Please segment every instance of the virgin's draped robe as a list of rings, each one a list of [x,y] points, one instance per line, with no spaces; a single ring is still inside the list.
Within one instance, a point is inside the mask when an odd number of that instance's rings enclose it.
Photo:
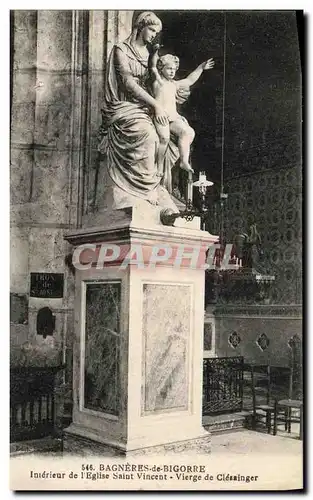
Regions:
[[[157,170],[155,161],[158,144],[158,137],[151,118],[152,111],[143,103],[138,100],[126,89],[125,80],[129,76],[133,77],[140,86],[147,91],[148,73],[148,59],[144,59],[134,48],[128,39],[122,43],[115,45],[112,50],[108,63],[104,104],[102,110],[103,123],[100,132],[102,137],[99,147],[99,151],[106,156],[106,162],[110,177],[117,186],[131,195],[147,199],[150,193],[154,191],[160,183],[160,178],[156,177]],[[163,182],[165,188],[171,193],[171,169],[178,157],[178,150],[171,140],[164,161],[165,171]],[[121,51],[120,58],[116,57],[117,51]]]

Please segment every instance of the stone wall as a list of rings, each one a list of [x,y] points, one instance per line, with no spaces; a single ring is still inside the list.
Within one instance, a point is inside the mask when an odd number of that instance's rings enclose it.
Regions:
[[[73,314],[74,276],[65,259],[71,250],[63,235],[73,228],[80,226],[83,214],[87,212],[94,193],[94,178],[97,143],[97,133],[101,120],[101,106],[107,57],[113,43],[126,37],[131,30],[132,11],[95,11],[45,10],[33,11],[12,11],[11,20],[11,204],[11,365],[23,363],[31,364],[54,364],[56,359],[67,365],[60,380],[61,385],[58,389],[58,400],[64,403],[64,394],[71,401]],[[64,278],[64,289],[62,298],[39,298],[30,295],[30,273],[61,273]],[[55,319],[55,328],[52,336],[43,337],[37,334],[37,313],[43,307],[49,307]]]
[[[226,13],[227,34],[226,45],[224,156],[223,181],[228,198],[224,205],[224,234],[226,242],[231,243],[237,233],[247,232],[251,223],[256,223],[262,241],[264,274],[275,275],[275,280],[270,287],[267,306],[254,304],[249,296],[249,304],[239,304],[236,297],[226,303],[220,301],[215,309],[216,347],[215,354],[219,356],[244,355],[247,360],[262,363],[268,360],[274,364],[288,364],[290,351],[287,344],[290,337],[297,333],[301,337],[302,271],[302,181],[301,136],[301,72],[296,13],[291,11],[244,11]],[[213,194],[209,230],[215,234],[220,232],[219,201],[213,202]],[[263,333],[269,338],[269,345],[263,352],[256,342]],[[240,336],[240,342],[235,348],[228,340],[234,331]],[[220,130],[216,148],[221,148],[222,124],[220,119]],[[222,102],[217,102],[217,107],[222,112]],[[216,198],[221,185],[218,180]],[[219,176],[215,173],[215,179],[222,176],[219,169]]]
[[[217,332],[216,345],[216,354],[218,357],[242,355],[247,363],[266,364],[267,363],[278,366],[289,366],[291,359],[291,350],[288,343],[295,334],[301,337],[302,331],[302,326],[301,309],[297,307],[287,306],[259,306],[233,307],[230,306],[226,307],[219,307],[215,312],[215,319]]]
[[[71,11],[14,11],[14,34],[13,81],[11,136],[11,279],[12,305],[15,310],[16,294],[21,295],[28,304],[28,313],[23,318],[23,323],[27,330],[27,340],[36,340],[36,314],[39,308],[44,305],[52,308],[56,316],[56,330],[54,335],[57,341],[63,342],[65,336],[66,324],[71,308],[71,277],[64,263],[64,258],[68,250],[63,238],[63,232],[77,223],[71,214],[70,205],[75,206],[76,201],[77,168],[73,165],[72,102],[73,87],[72,54],[73,33]],[[65,288],[63,299],[38,299],[29,297],[30,279],[30,272],[56,272],[64,274]],[[15,323],[20,323],[20,318],[12,316],[12,331],[16,331]],[[25,339],[15,335],[15,342],[19,343]]]
[[[128,37],[131,27],[133,11],[13,11],[12,16],[12,105],[11,128],[11,267],[12,319],[15,324],[30,323],[29,334],[34,335],[33,316],[42,304],[49,306],[61,317],[57,317],[57,337],[64,338],[65,316],[72,310],[73,288],[73,278],[64,261],[69,249],[62,236],[71,228],[80,226],[83,213],[87,211],[93,194],[94,180],[93,176],[97,146],[97,134],[101,119],[101,107],[107,58],[114,42]],[[64,273],[64,298],[38,303],[44,299],[29,298],[30,272],[53,272]],[[25,310],[29,305],[29,318]]]
[[[256,223],[262,242],[264,273],[275,275],[275,282],[271,285],[269,295],[270,303],[277,304],[302,304],[302,188],[302,179],[300,167],[296,165],[287,167],[282,164],[281,168],[270,169],[227,180],[225,189],[228,194],[228,198],[225,208],[225,228],[226,240],[231,242],[236,234],[247,231],[250,223]]]

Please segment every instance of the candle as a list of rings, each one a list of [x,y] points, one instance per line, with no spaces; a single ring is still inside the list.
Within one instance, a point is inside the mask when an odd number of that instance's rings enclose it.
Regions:
[[[192,203],[193,199],[193,185],[192,174],[190,171],[188,174],[187,192],[187,201],[189,201],[189,199]]]
[[[200,172],[199,175],[199,182],[201,182],[201,183],[206,181],[206,176],[205,172]]]

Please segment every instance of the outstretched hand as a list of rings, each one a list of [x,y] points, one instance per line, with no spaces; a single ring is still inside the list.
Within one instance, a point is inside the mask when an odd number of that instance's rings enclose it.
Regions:
[[[203,66],[203,70],[213,69],[211,68],[213,68],[215,63],[213,59],[214,58],[210,58],[210,59],[206,61],[203,64],[202,62]]]

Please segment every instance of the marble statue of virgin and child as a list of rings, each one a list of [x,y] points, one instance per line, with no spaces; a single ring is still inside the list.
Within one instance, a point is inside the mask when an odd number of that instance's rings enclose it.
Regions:
[[[199,78],[204,70],[212,68],[214,64],[212,58],[201,64],[184,80],[174,80],[179,64],[179,59],[174,55],[168,54],[158,57],[159,46],[153,43],[162,28],[161,20],[152,12],[142,12],[136,20],[132,32],[126,40],[114,46],[108,61],[99,148],[100,153],[104,155],[106,168],[114,191],[113,204],[117,208],[134,205],[138,199],[178,211],[171,196],[171,170],[177,161],[183,170],[193,172],[189,162],[190,146],[194,138],[194,132],[185,118],[177,112],[177,103],[184,102],[190,92],[190,88]]]

